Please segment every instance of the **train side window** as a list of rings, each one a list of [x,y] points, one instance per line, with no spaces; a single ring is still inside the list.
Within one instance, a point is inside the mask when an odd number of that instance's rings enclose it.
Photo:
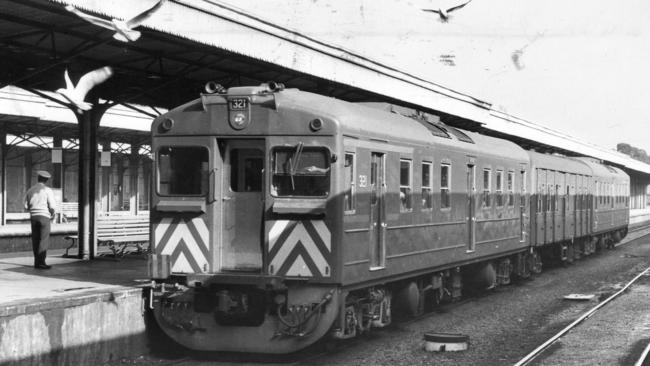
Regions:
[[[180,195],[184,195],[199,196],[207,194],[209,177],[209,154],[207,148],[199,146],[164,146],[159,149],[157,162],[158,168],[158,193],[163,196]]]
[[[514,206],[514,174],[516,174],[512,171],[508,171],[506,184],[506,188],[508,193],[507,200],[507,205],[510,206]]]
[[[450,201],[451,197],[450,190],[451,164],[442,163],[441,166],[441,183],[440,187],[441,201],[441,209],[448,208],[452,207]]]
[[[503,171],[501,170],[497,170],[496,173],[496,199],[497,207],[502,207],[504,203],[503,196]]]
[[[596,193],[595,203],[595,207],[593,208],[597,209],[600,203],[600,198],[601,200],[600,193],[600,183],[596,181],[595,183]]]
[[[356,158],[355,154],[350,152],[345,152],[344,169],[345,188],[344,203],[344,209],[346,213],[354,213],[356,206],[356,188],[355,183],[356,171],[355,162]]]
[[[400,211],[404,212],[407,211],[411,211],[412,207],[411,192],[412,194],[412,164],[411,160],[400,159]]]
[[[487,168],[483,170],[483,198],[482,196],[483,207],[487,207],[486,208],[491,206],[490,194],[491,188],[491,169]]]
[[[430,209],[433,207],[432,192],[432,184],[433,180],[432,173],[432,163],[428,162],[422,162],[422,181],[421,185],[422,189],[421,193],[422,207],[424,209]]]

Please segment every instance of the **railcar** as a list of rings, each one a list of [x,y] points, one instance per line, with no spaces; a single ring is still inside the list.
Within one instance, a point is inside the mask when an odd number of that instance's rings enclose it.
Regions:
[[[601,247],[609,247],[618,242],[627,235],[627,230],[629,223],[629,196],[630,178],[624,171],[617,167],[604,164],[596,159],[585,157],[574,158],[581,161],[588,166],[592,170],[593,182],[592,190],[593,194],[591,204],[593,208],[590,223],[592,239],[594,244]]]
[[[152,125],[152,147],[155,165],[152,194],[150,273],[155,282],[151,297],[154,315],[164,332],[188,349],[272,353],[289,353],[305,347],[327,335],[344,339],[391,322],[394,308],[414,316],[443,299],[459,299],[466,284],[488,287],[508,283],[512,274],[524,277],[541,270],[541,261],[529,235],[541,224],[531,218],[537,204],[531,168],[549,170],[562,164],[526,151],[511,142],[461,130],[443,124],[433,116],[387,104],[362,104],[350,103],[269,83],[254,87],[235,87],[204,95],[157,118]],[[582,234],[584,223],[562,217],[563,237],[549,235],[540,245],[570,241]],[[570,162],[569,177],[589,175],[588,163],[560,158]],[[612,229],[623,230],[611,213],[611,223],[601,235],[609,235]],[[569,189],[569,198],[574,199],[579,188]],[[582,220],[590,221],[595,215],[584,212]]]

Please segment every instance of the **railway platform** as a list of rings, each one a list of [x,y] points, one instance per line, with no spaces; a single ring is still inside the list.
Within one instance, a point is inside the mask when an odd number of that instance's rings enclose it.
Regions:
[[[60,257],[63,251],[49,251],[47,261],[53,268],[46,270],[33,268],[33,255],[27,252],[0,255],[0,349],[0,365],[100,365],[110,361],[139,356],[147,352],[147,342],[143,288],[146,284],[146,262],[143,256],[127,256],[119,260],[104,258],[88,261]]]

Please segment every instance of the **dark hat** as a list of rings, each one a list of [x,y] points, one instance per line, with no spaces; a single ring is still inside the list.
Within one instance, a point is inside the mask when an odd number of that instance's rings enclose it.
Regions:
[[[40,178],[41,177],[48,179],[51,178],[51,174],[47,171],[41,170],[42,171],[38,171],[37,174]]]

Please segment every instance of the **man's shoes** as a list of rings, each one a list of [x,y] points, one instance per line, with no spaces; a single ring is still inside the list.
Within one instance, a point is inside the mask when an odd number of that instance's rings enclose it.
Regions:
[[[51,267],[50,265],[44,264],[38,264],[34,266],[34,268],[39,269],[50,269]]]

